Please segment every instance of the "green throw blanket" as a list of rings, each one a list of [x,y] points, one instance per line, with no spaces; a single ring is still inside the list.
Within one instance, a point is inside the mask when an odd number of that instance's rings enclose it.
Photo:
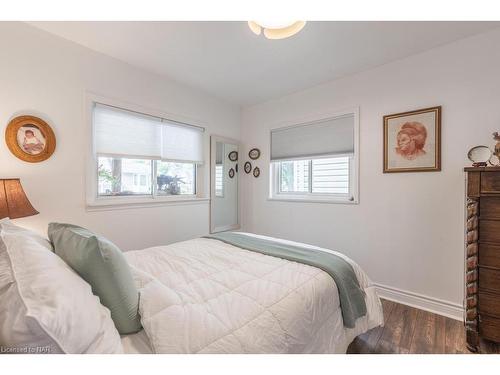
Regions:
[[[348,328],[354,328],[356,319],[366,314],[365,292],[360,288],[357,278],[351,265],[343,258],[331,253],[295,245],[284,244],[279,242],[255,237],[235,232],[222,232],[206,236],[204,238],[216,239],[234,246],[263,254],[297,262],[316,267],[328,273],[334,280],[337,286],[340,299],[340,304],[343,317],[344,326]]]

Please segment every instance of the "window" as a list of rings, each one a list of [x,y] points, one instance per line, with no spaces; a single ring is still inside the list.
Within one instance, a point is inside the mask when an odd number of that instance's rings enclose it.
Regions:
[[[157,191],[159,195],[196,195],[196,165],[192,163],[169,162],[157,161],[157,171],[156,175],[157,183]]]
[[[303,201],[357,202],[357,157],[355,150],[357,131],[355,124],[357,117],[355,112],[313,122],[280,129],[276,129],[271,132],[271,187],[270,198]]]
[[[333,158],[287,161],[279,162],[279,180],[280,188],[279,193],[297,193],[320,194],[336,194],[349,195],[349,157],[335,157]]]
[[[98,157],[98,196],[152,195],[153,191],[152,176],[155,169],[156,189],[157,195],[196,195],[196,189],[195,179],[196,171],[196,166],[192,163],[179,163],[147,160],[104,157]]]
[[[279,163],[280,183],[280,192],[288,193],[309,192],[310,183],[310,178],[309,174],[310,168],[310,160],[299,160],[295,161],[284,161]]]
[[[106,157],[98,157],[98,196],[129,195],[143,195],[152,194],[152,188],[151,181],[152,171],[151,160],[146,160]],[[141,176],[144,181],[144,185],[141,184]]]
[[[152,199],[173,196],[196,196],[197,166],[203,162],[203,129],[159,118],[96,103],[93,110],[93,126],[95,157],[97,164],[97,198],[123,197],[132,196]]]

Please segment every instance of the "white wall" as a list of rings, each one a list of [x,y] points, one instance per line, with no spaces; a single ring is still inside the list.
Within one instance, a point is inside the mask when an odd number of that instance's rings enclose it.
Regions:
[[[257,179],[243,173],[242,209],[244,230],[310,243],[344,252],[358,262],[375,282],[455,304],[461,304],[463,295],[464,179],[463,167],[470,164],[465,156],[470,147],[480,144],[493,145],[491,133],[500,127],[500,31],[494,31],[447,45],[424,53],[243,110],[241,139],[244,153],[254,146],[262,150],[262,158],[253,163],[261,168],[261,177]],[[269,130],[283,123],[314,115],[359,106],[360,112],[360,205],[322,204],[268,201],[269,181]],[[442,172],[382,174],[382,119],[384,115],[438,105],[442,105]]]
[[[57,138],[57,149],[51,158],[41,163],[31,164],[15,158],[8,150],[3,140],[0,149],[0,178],[20,177],[28,196],[40,215],[16,220],[19,224],[45,233],[48,221],[69,222],[85,226],[106,235],[124,249],[134,249],[186,239],[209,233],[209,201],[196,204],[97,212],[87,212],[85,208],[85,153],[87,149],[88,126],[85,121],[85,93],[89,91],[109,98],[147,108],[188,118],[206,127],[205,161],[209,165],[209,135],[213,133],[239,139],[239,108],[152,74],[147,73],[119,61],[87,49],[24,24],[1,22],[0,27],[0,127],[2,135],[10,119],[21,114],[32,114],[40,116],[51,125]],[[208,168],[204,174],[204,189],[208,198]]]

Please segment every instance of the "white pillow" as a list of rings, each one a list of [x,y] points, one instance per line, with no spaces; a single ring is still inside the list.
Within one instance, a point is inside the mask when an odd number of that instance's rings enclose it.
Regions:
[[[3,352],[46,353],[123,353],[119,334],[114,325],[108,309],[101,305],[99,299],[92,294],[90,285],[82,279],[61,259],[53,252],[50,242],[39,235],[15,225],[10,220],[0,220],[0,342]]]

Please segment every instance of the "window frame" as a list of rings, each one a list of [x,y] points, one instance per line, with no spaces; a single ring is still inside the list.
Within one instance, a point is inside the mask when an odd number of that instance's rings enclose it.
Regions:
[[[119,209],[151,207],[160,205],[197,204],[207,204],[210,198],[206,197],[204,182],[205,180],[206,148],[206,134],[205,127],[200,125],[200,121],[194,119],[153,110],[125,102],[107,98],[102,96],[87,92],[85,96],[85,109],[86,121],[88,128],[87,137],[87,142],[88,148],[86,160],[86,172],[85,209],[88,211],[95,211]],[[194,164],[195,172],[194,178],[195,194],[175,195],[158,195],[156,183],[156,164],[154,159],[143,159],[146,160],[152,160],[152,190],[151,194],[143,194],[108,196],[100,196],[98,193],[98,174],[99,156],[96,152],[94,132],[93,110],[96,103],[115,107],[129,111],[167,119],[200,127],[204,129],[203,155],[205,160],[203,164]]]
[[[271,131],[284,128],[305,125],[312,122],[326,121],[341,116],[350,115],[354,115],[354,154],[320,155],[309,158],[302,158],[274,161],[270,161],[269,176],[269,195],[268,200],[277,201],[323,203],[346,204],[359,204],[359,107],[349,109],[316,115],[296,121],[291,121],[278,127],[272,128],[269,135],[269,141],[271,147]],[[332,193],[312,193],[312,160],[324,158],[333,158],[336,157],[349,157],[349,191],[348,195]],[[295,160],[309,160],[309,192],[281,192],[281,172],[280,163],[286,161],[292,161]]]

